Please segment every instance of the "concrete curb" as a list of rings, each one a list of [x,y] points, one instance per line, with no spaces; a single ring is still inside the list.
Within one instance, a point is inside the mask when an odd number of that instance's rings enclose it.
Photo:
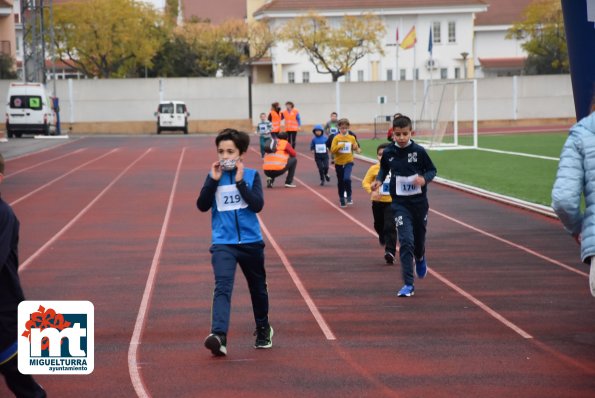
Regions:
[[[527,210],[552,218],[558,219],[557,216],[551,207],[538,204],[526,201],[512,197],[500,194],[462,183],[439,177],[436,177],[433,182],[456,189],[479,196],[502,203]],[[375,160],[363,155],[354,155],[355,158],[372,164],[376,162]]]

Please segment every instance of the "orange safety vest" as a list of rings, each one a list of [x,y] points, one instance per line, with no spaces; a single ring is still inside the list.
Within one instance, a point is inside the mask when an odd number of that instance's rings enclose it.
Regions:
[[[263,170],[283,170],[286,166],[289,158],[289,154],[285,151],[288,141],[284,140],[278,140],[277,145],[277,150],[275,153],[271,153],[265,154],[264,159]]]
[[[297,116],[299,112],[297,109],[293,108],[290,113],[286,109],[281,112],[282,116],[283,115],[285,122],[285,131],[288,132],[294,132],[298,131],[299,127],[298,121],[297,120]]]
[[[271,125],[272,123],[271,133],[279,133],[281,130],[281,115],[277,112],[275,110],[271,110],[270,112],[271,118]]]

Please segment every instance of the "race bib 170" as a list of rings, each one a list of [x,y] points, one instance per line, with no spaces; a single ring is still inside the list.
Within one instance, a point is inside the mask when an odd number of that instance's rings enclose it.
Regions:
[[[417,174],[410,176],[406,177],[402,176],[397,176],[395,180],[396,195],[401,196],[409,196],[419,194],[422,192],[421,187],[422,186],[416,185],[415,181],[418,176]]]

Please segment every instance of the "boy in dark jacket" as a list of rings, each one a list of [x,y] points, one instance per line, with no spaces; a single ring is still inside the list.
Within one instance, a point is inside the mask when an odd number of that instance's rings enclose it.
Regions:
[[[376,190],[382,184],[389,172],[391,176],[390,183],[390,190],[400,246],[400,258],[404,285],[397,294],[400,298],[414,295],[414,285],[413,260],[417,274],[420,279],[426,276],[427,270],[427,264],[425,256],[425,242],[427,219],[429,207],[427,196],[427,185],[436,175],[436,169],[424,148],[411,140],[412,130],[411,120],[406,116],[400,115],[393,120],[393,137],[394,143],[384,150],[380,163],[380,169],[375,181],[372,186],[372,190]]]
[[[19,222],[12,209],[7,203],[0,198],[0,372],[4,377],[9,388],[17,397],[46,397],[46,393],[41,386],[36,383],[32,376],[21,374],[18,369],[17,349],[18,329],[18,306],[21,301],[25,300],[18,273],[18,256]],[[0,154],[0,184],[4,176],[5,163],[3,158]]]
[[[264,243],[256,214],[261,211],[264,205],[262,186],[258,172],[244,167],[242,156],[248,149],[250,139],[248,134],[231,129],[224,129],[215,139],[219,160],[213,163],[197,201],[197,206],[200,211],[212,210],[212,245],[210,249],[215,280],[215,288],[213,296],[211,331],[204,344],[216,356],[227,356],[227,335],[229,324],[231,300],[237,263],[239,265],[248,283],[256,326],[254,348],[271,348],[273,332],[268,320],[269,305],[264,260]]]
[[[314,136],[312,140],[310,145],[310,149],[314,154],[315,160],[320,176],[320,185],[323,186],[326,180],[327,182],[330,181],[330,177],[328,176],[329,164],[329,160],[328,149],[326,145],[327,137],[323,133],[323,128],[321,124],[319,124],[314,127],[313,132]]]

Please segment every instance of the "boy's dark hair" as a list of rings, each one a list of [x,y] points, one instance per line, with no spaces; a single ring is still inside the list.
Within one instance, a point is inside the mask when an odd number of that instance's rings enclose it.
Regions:
[[[280,139],[287,140],[288,138],[288,134],[285,132],[281,132],[277,133],[277,138]]]
[[[394,127],[401,128],[405,128],[409,127],[410,128],[412,127],[412,123],[410,118],[404,115],[399,115],[394,119],[392,124],[394,129]]]
[[[4,174],[5,166],[5,162],[3,157],[0,153],[0,174]]]
[[[338,116],[337,112],[331,112],[331,117],[333,115]]]
[[[219,146],[220,142],[228,140],[233,141],[235,145],[238,149],[241,155],[247,152],[250,142],[250,137],[247,133],[235,130],[235,129],[228,128],[220,131],[217,136],[215,142],[217,147]]]
[[[287,105],[291,105],[292,109],[294,107],[294,103],[292,101],[288,101],[284,104]]]
[[[345,125],[350,126],[350,123],[348,119],[346,118],[342,118],[337,121],[337,123],[340,127],[340,125]]]
[[[385,143],[381,143],[377,148],[376,153],[382,149],[383,150],[389,146],[391,144],[387,142]]]

